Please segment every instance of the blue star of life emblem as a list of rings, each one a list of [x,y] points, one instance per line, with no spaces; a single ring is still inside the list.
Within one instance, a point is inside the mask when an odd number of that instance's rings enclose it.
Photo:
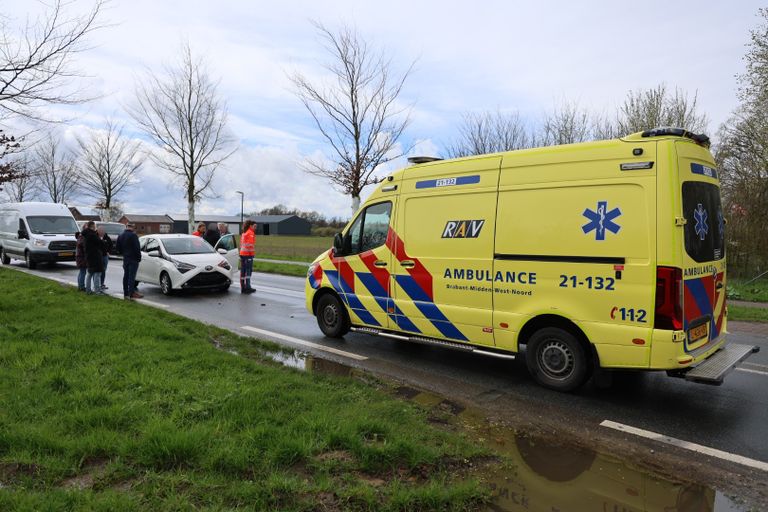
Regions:
[[[591,221],[581,227],[585,235],[595,230],[595,240],[600,241],[605,240],[606,230],[616,234],[622,227],[612,221],[621,215],[621,210],[617,207],[609,211],[607,207],[607,201],[598,201],[596,211],[586,208],[582,215]]]
[[[705,210],[700,202],[694,212],[695,226],[695,232],[699,237],[702,242],[705,238],[709,228],[707,222],[708,215],[706,210]]]

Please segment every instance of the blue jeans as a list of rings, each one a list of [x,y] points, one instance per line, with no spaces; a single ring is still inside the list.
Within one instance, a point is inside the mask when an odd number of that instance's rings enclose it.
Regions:
[[[77,277],[78,289],[81,290],[85,290],[85,282],[87,270],[85,267],[81,267],[83,268],[79,268],[78,279]]]
[[[135,285],[136,281],[135,281],[138,268],[140,262],[123,259],[123,266],[124,271],[123,282],[123,293],[125,297],[130,297],[136,290]]]
[[[109,257],[107,255],[103,256],[103,266],[104,270],[101,274],[101,282],[102,286],[105,286],[106,280],[106,272],[109,261]]]
[[[240,256],[240,282],[241,290],[246,290],[251,289],[251,277],[253,269],[253,256]]]
[[[86,280],[85,287],[87,293],[101,292],[101,285],[102,287],[101,278],[101,272],[95,272],[87,271],[86,276]]]

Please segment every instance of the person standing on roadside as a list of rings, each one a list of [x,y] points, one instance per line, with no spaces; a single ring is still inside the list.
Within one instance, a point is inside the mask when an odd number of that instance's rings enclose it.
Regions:
[[[87,294],[103,294],[101,279],[101,274],[103,271],[103,255],[104,257],[103,243],[96,231],[95,221],[88,221],[83,231],[85,255],[87,269],[85,286]]]
[[[103,258],[103,267],[104,269],[101,275],[101,289],[105,291],[108,287],[106,285],[106,272],[109,262],[109,254],[114,252],[114,245],[111,239],[103,227],[99,226],[97,229],[97,233],[100,239],[102,240],[104,253]]]
[[[85,239],[82,231],[76,233],[76,253],[75,257],[76,265],[79,271],[77,280],[78,286],[78,291],[86,291],[85,283],[87,268],[84,243]]]
[[[215,247],[216,243],[220,240],[220,235],[216,223],[210,223],[207,228],[202,238],[207,241],[211,246],[211,247]]]
[[[200,237],[204,237],[203,236],[206,230],[206,226],[204,222],[199,222],[196,230],[192,232],[192,235]]]
[[[255,222],[251,220],[246,220],[243,226],[243,233],[241,237],[240,252],[240,279],[241,293],[246,294],[254,293],[256,290],[251,285],[251,276],[253,269],[253,261],[255,254],[255,230],[256,226]]]
[[[123,267],[124,271],[123,282],[123,291],[124,299],[130,299],[143,298],[143,295],[136,291],[136,275],[141,257],[141,252],[139,240],[134,230],[135,228],[134,224],[128,223],[125,230],[119,235],[116,245],[118,252],[123,255]]]

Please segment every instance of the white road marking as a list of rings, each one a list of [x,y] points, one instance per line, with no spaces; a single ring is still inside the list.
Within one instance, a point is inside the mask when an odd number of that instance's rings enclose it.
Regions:
[[[278,339],[292,343],[339,355],[345,357],[361,361],[369,359],[367,357],[314,343],[287,335],[250,326],[241,326],[242,329],[269,337]]]
[[[753,468],[768,472],[768,463],[731,453],[700,445],[661,434],[630,426],[608,420],[604,420],[600,425],[612,429],[628,433],[674,446],[711,456]]]
[[[768,372],[764,371],[757,370],[745,368],[736,368],[737,371],[739,371],[756,374],[768,376]]]
[[[302,292],[280,288],[269,287],[256,284],[257,294],[262,291],[268,293],[279,295],[286,296],[294,298],[305,299],[305,294]],[[240,288],[239,282],[232,282],[232,287]]]
[[[763,369],[768,370],[768,365],[758,364],[759,363],[745,362],[740,363],[745,366],[750,366]]]

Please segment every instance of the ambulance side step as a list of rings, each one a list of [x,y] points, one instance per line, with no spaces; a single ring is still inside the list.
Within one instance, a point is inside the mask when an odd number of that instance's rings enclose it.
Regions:
[[[514,354],[498,352],[483,349],[467,344],[432,338],[417,336],[411,336],[400,334],[392,333],[378,329],[367,327],[351,327],[351,330],[355,332],[379,336],[426,345],[437,346],[465,352],[511,360],[516,359]]]
[[[727,344],[711,356],[696,366],[682,374],[686,380],[702,383],[718,385],[722,384],[725,375],[735,368],[737,364],[744,360],[752,354],[759,351],[759,347],[755,346],[739,344]]]

